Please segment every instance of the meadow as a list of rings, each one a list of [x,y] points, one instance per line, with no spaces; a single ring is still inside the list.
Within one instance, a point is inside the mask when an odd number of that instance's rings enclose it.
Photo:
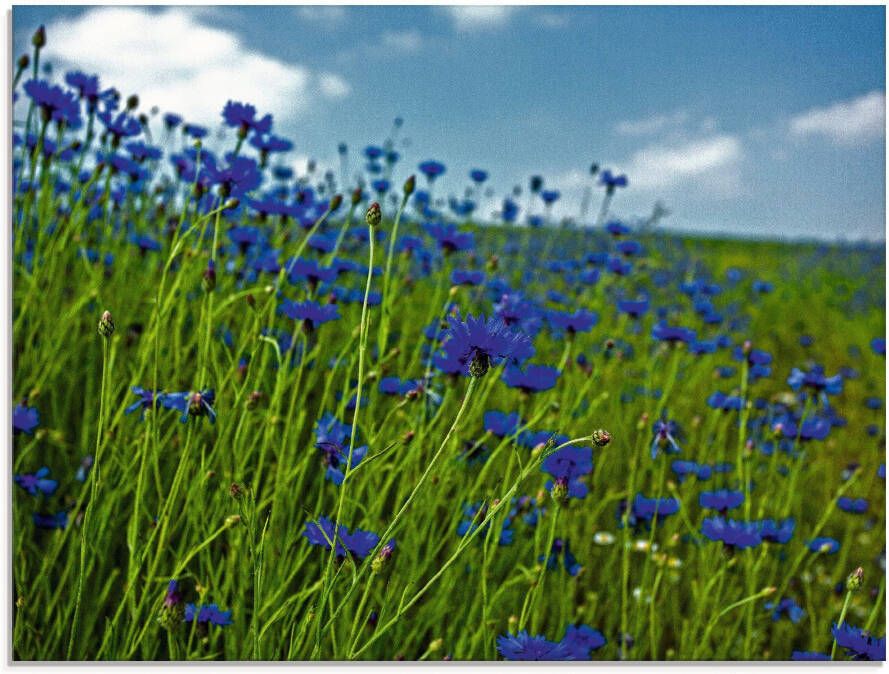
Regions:
[[[589,177],[601,205],[594,223],[563,227],[549,214],[560,193],[539,176],[505,197],[494,220],[477,207],[488,179],[484,171],[435,161],[406,166],[395,149],[400,119],[382,144],[339,149],[361,172],[295,172],[285,163],[290,142],[273,134],[273,117],[234,100],[220,113],[220,134],[121,95],[90,73],[45,74],[40,64],[43,30],[13,73],[17,102],[13,142],[13,509],[14,657],[18,660],[704,660],[885,659],[885,247],[695,238],[622,223],[609,214],[633,180],[596,166]],[[445,172],[466,172],[466,193],[458,199],[438,193],[435,180]]]

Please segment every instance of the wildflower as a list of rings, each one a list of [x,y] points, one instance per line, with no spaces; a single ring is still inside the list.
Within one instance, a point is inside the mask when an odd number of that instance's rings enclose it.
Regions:
[[[592,472],[593,468],[592,448],[588,447],[567,446],[547,456],[540,469],[549,474],[557,481],[562,480],[567,492],[568,497],[584,499],[590,489],[579,478]],[[547,489],[552,489],[554,485],[547,483]]]
[[[829,537],[818,537],[808,541],[807,546],[811,552],[833,554],[839,550],[840,545],[838,541]]]
[[[154,391],[137,386],[132,386],[131,390],[139,399],[134,403],[125,408],[124,413],[128,415],[141,408],[143,419],[145,410],[156,408],[161,401],[164,394],[159,391]]]
[[[635,319],[645,314],[649,309],[649,301],[647,297],[639,300],[625,300],[627,299],[618,300],[616,306],[619,313],[625,313]]]
[[[448,316],[449,328],[443,347],[446,356],[460,363],[464,372],[479,378],[487,373],[489,366],[507,358],[519,360],[532,356],[533,349],[527,336],[508,331],[502,321],[492,318],[467,316],[466,321],[461,321],[459,316]]]
[[[39,411],[35,408],[27,407],[20,404],[15,406],[12,417],[13,425],[13,431],[15,434],[22,433],[33,435],[33,431],[39,424]]]
[[[445,172],[445,166],[440,162],[432,160],[421,162],[418,167],[420,172],[424,174],[430,183]]]
[[[163,394],[161,402],[165,408],[178,410],[181,414],[180,422],[187,423],[189,416],[198,417],[207,416],[211,424],[215,424],[216,418],[216,413],[212,406],[215,400],[215,389],[207,389],[201,391],[183,392]]]
[[[835,375],[831,377],[825,376],[823,367],[819,366],[815,366],[809,372],[805,372],[797,368],[793,368],[787,382],[790,387],[796,392],[802,387],[808,388],[817,393],[824,395],[834,395],[842,392],[843,382],[841,375]]]
[[[381,221],[382,215],[380,205],[378,202],[373,202],[366,211],[365,220],[369,227],[378,227]]]
[[[171,608],[181,603],[182,597],[179,591],[178,581],[174,579],[169,581],[166,593],[164,598],[163,605],[166,608]]]
[[[461,285],[476,286],[480,285],[484,282],[485,276],[484,272],[471,270],[461,270],[456,269],[452,272],[451,279],[452,285]]]
[[[381,549],[372,562],[371,567],[372,572],[376,574],[380,573],[383,569],[384,566],[391,556],[395,548],[395,540],[393,539],[381,548]]]
[[[791,660],[798,661],[830,661],[831,657],[829,654],[817,652],[805,651],[800,651],[794,650],[791,656]]]
[[[33,513],[32,517],[35,524],[38,528],[49,529],[63,529],[67,526],[68,520],[68,514],[64,511],[60,511],[52,515],[48,515],[37,513]]]
[[[837,506],[843,511],[854,514],[862,514],[866,512],[868,508],[868,500],[861,498],[839,497],[837,500]]]
[[[222,116],[226,124],[231,127],[237,128],[241,138],[246,137],[247,133],[251,130],[258,134],[265,134],[270,132],[272,124],[272,117],[268,114],[257,120],[257,113],[256,109],[253,105],[236,102],[229,100],[223,109]]]
[[[344,468],[349,461],[349,445],[352,429],[350,425],[339,422],[333,415],[327,412],[317,424],[315,429],[316,439],[315,447],[321,451],[323,458],[323,464],[326,468],[325,477],[336,485],[340,486],[345,478]],[[368,448],[365,446],[352,448],[351,463],[351,468],[357,466],[365,456]]]
[[[598,316],[595,312],[579,309],[572,313],[553,311],[549,312],[547,317],[553,326],[565,330],[571,335],[582,332],[589,332],[598,321]]]
[[[660,450],[663,449],[668,453],[680,453],[681,449],[676,440],[676,436],[681,434],[681,429],[677,422],[668,419],[665,417],[655,422],[653,429],[653,439],[650,451],[651,459],[656,459]]]
[[[759,526],[755,523],[747,522],[741,522],[717,516],[703,519],[701,533],[710,540],[722,542],[726,547],[742,549],[759,545],[763,541]]]
[[[759,522],[759,534],[764,541],[781,544],[786,544],[792,538],[795,527],[795,520],[792,518],[787,518],[778,523],[771,519],[764,519]]]
[[[43,80],[32,79],[25,83],[24,88],[26,93],[41,110],[42,119],[47,122],[54,121],[60,124],[65,124],[72,128],[76,128],[81,125],[80,108],[74,93],[66,91],[57,85],[53,85]]]
[[[652,335],[655,339],[672,343],[682,342],[687,343],[695,342],[696,334],[694,330],[678,326],[669,326],[664,321],[660,321],[652,328]]]
[[[116,329],[110,312],[106,310],[103,313],[98,324],[98,334],[106,339],[111,337]]]
[[[458,525],[457,530],[458,536],[464,537],[472,534],[480,528],[482,522],[486,519],[488,511],[487,505],[482,503],[475,504],[463,504],[463,518]],[[511,517],[506,517],[503,522],[498,540],[498,544],[501,546],[511,545],[514,539]],[[482,534],[486,534],[486,532],[490,526],[490,522],[482,527]]]
[[[806,613],[792,598],[784,598],[777,602],[767,602],[764,609],[772,611],[772,617],[773,621],[778,621],[785,614],[794,624],[798,623]]]
[[[364,558],[375,548],[379,541],[379,536],[371,532],[355,528],[354,532],[350,533],[345,525],[340,524],[335,549],[337,557],[343,558],[348,554],[360,560]],[[334,537],[334,523],[322,515],[317,522],[308,521],[303,534],[310,544],[320,546],[329,551]]]
[[[459,232],[454,224],[446,224],[426,223],[425,229],[429,235],[433,237],[437,242],[440,248],[446,253],[450,253],[470,250],[474,248],[475,242],[473,232]]]
[[[738,395],[726,395],[720,391],[716,391],[708,398],[707,403],[711,408],[724,411],[729,411],[731,410],[740,411],[743,405],[743,401]]]
[[[279,305],[278,312],[294,320],[302,320],[310,331],[315,329],[319,325],[340,318],[340,316],[337,305],[333,304],[321,305],[315,301],[295,302],[286,300]]]
[[[569,625],[563,638],[560,643],[567,648],[573,660],[581,661],[591,659],[591,652],[602,647],[608,642],[601,632],[587,625]]]
[[[198,607],[190,603],[186,605],[184,615],[184,621],[189,623],[196,620],[197,624],[211,624],[223,627],[232,624],[231,616],[233,611],[226,611],[220,610],[217,604],[206,604]]]
[[[508,414],[494,410],[485,412],[483,419],[483,425],[485,430],[500,438],[515,435],[522,424],[519,413],[514,413]]]
[[[610,432],[604,429],[597,429],[593,431],[591,436],[593,441],[595,445],[599,447],[604,447],[611,443],[612,437]]]
[[[15,475],[14,478],[15,483],[26,491],[31,495],[37,495],[39,493],[46,495],[52,495],[56,490],[58,486],[58,481],[47,478],[51,471],[46,467],[42,467],[35,474]]]
[[[716,491],[702,492],[699,495],[699,503],[702,508],[708,508],[722,512],[739,507],[744,502],[744,493],[740,491],[733,491],[726,489],[721,489]]]
[[[226,163],[219,165],[209,160],[206,164],[206,173],[210,183],[219,186],[219,193],[222,198],[226,199],[231,196],[238,197],[243,197],[259,187],[262,181],[262,175],[255,160],[248,157],[237,156],[230,152],[225,158]]]
[[[516,635],[510,633],[498,636],[497,645],[499,653],[506,659],[512,661],[560,661],[574,659],[567,646],[561,642],[557,643],[547,640],[543,635],[530,636],[527,631],[523,630]]]
[[[552,546],[550,554],[546,561],[547,569],[554,570],[558,568],[559,558],[562,557],[562,561],[565,569],[569,575],[573,577],[579,574],[582,568],[571,551],[567,540],[555,539]],[[545,557],[540,554],[538,561],[543,562]]]
[[[613,194],[616,188],[621,187],[625,187],[629,184],[626,175],[613,175],[611,171],[606,169],[599,174],[599,184],[605,186],[607,195]]]
[[[524,369],[511,365],[504,371],[502,379],[508,386],[521,389],[526,394],[548,390],[555,386],[560,373],[556,368],[543,365],[529,364]]]
[[[479,169],[474,169],[470,171],[469,175],[472,181],[479,184],[483,183],[488,179],[488,174],[486,171]]]
[[[670,497],[656,498],[650,498],[646,497],[640,493],[637,493],[633,501],[630,522],[632,525],[636,525],[640,519],[647,523],[651,522],[655,517],[665,517],[679,512],[680,504],[678,500]]]
[[[833,636],[839,646],[845,649],[847,654],[856,660],[863,660],[882,661],[886,660],[886,648],[885,637],[881,638],[873,637],[867,632],[844,622],[840,627],[833,623],[831,630]]]

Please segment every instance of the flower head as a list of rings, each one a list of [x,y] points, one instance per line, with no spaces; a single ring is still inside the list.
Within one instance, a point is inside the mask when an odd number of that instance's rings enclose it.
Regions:
[[[561,642],[557,643],[547,640],[543,635],[531,636],[524,630],[515,635],[510,633],[498,636],[497,641],[498,652],[506,659],[513,661],[560,661],[574,659],[567,646]]]
[[[513,333],[508,330],[503,322],[498,319],[491,318],[467,316],[466,321],[461,321],[459,315],[448,317],[449,329],[443,347],[445,355],[462,365],[463,373],[475,376],[483,376],[491,364],[496,364],[507,358],[522,360],[532,355],[533,351],[528,337],[520,333]]]

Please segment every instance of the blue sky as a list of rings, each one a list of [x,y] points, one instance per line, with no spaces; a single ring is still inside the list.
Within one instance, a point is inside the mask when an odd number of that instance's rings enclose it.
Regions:
[[[276,117],[276,130],[296,143],[288,159],[300,167],[309,156],[325,167],[338,168],[336,145],[344,140],[355,153],[367,144],[381,144],[397,115],[405,119],[398,148],[404,158],[395,177],[400,181],[423,159],[438,158],[449,167],[436,192],[462,194],[470,168],[486,168],[498,197],[540,172],[548,187],[561,190],[558,215],[577,215],[591,161],[628,172],[631,187],[615,196],[614,212],[627,218],[647,214],[658,199],[672,211],[663,224],[685,230],[730,234],[884,240],[885,236],[885,11],[884,7],[283,7],[104,8],[27,6],[13,8],[15,56],[25,49],[31,32],[42,22],[48,27],[48,54],[60,73],[74,65],[96,73],[126,94],[137,91],[145,104],[186,113],[192,120],[214,124],[227,98],[250,101]]]

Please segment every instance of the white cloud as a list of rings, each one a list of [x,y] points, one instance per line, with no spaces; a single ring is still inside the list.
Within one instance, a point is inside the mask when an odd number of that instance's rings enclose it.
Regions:
[[[738,164],[743,154],[742,144],[735,135],[719,135],[671,146],[651,145],[634,153],[624,168],[629,177],[632,186],[645,190],[662,190],[697,183],[709,190],[722,194],[736,192],[739,184]]]
[[[384,32],[381,38],[382,45],[389,49],[405,52],[415,52],[422,46],[422,37],[418,30],[408,30],[406,31],[390,31]]]
[[[820,135],[826,137],[837,145],[846,146],[860,145],[883,136],[885,128],[885,91],[873,91],[854,99],[836,103],[826,107],[814,108],[792,118],[790,122],[791,134],[798,136]]]
[[[511,15],[516,8],[503,5],[488,6],[474,5],[460,5],[458,6],[449,6],[445,8],[450,15],[457,30],[462,31],[469,31],[491,29],[499,27],[507,23]]]
[[[315,6],[303,6],[296,8],[297,16],[304,20],[317,23],[324,23],[328,26],[338,25],[344,22],[347,16],[347,12],[345,7],[336,5],[319,5]]]
[[[346,97],[350,93],[351,89],[350,85],[341,77],[332,73],[320,73],[318,78],[320,89],[323,95],[332,99],[340,99]]]
[[[327,98],[339,98],[348,92],[348,84],[336,75],[324,74],[318,77],[304,65],[284,62],[249,49],[233,31],[203,25],[196,11],[183,8],[170,8],[155,12],[137,7],[95,7],[75,19],[60,21],[48,26],[47,31],[52,37],[46,48],[47,58],[66,68],[75,68],[99,75],[103,86],[115,86],[124,96],[137,92],[143,110],[156,105],[162,110],[180,113],[190,121],[216,127],[220,122],[222,108],[229,99],[252,103],[262,115],[270,111],[280,122],[289,119],[303,110],[317,89]]]
[[[567,15],[563,13],[546,12],[540,15],[538,19],[539,23],[544,27],[553,29],[564,28],[569,25],[569,19]]]
[[[682,126],[688,120],[688,114],[684,111],[678,111],[668,114],[658,114],[643,119],[622,121],[615,126],[616,132],[622,135],[631,136],[651,135],[656,134],[666,129],[674,128]]]

